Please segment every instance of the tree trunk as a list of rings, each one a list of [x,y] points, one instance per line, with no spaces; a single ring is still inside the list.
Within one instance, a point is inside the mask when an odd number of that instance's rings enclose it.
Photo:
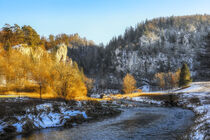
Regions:
[[[41,95],[41,91],[42,87],[40,83],[40,99],[42,99]]]

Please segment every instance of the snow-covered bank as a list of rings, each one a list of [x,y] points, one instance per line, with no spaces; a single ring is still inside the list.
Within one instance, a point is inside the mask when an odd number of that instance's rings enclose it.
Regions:
[[[181,96],[181,100],[182,98],[181,104],[185,105],[187,107],[192,109],[198,116],[197,118],[196,116],[195,124],[192,128],[192,133],[190,134],[190,138],[197,140],[210,139],[210,92],[208,93],[185,93],[182,95]]]
[[[66,104],[60,102],[59,106],[57,102],[56,104],[51,103],[45,103],[43,104],[35,105],[31,107],[30,105],[26,110],[25,110],[23,114],[19,114],[12,116],[6,116],[0,119],[0,134],[2,134],[2,135],[14,132],[19,133],[24,133],[29,131],[33,129],[40,129],[54,127],[64,126],[66,122],[74,117],[80,116],[81,117],[85,119],[89,118],[88,117],[85,111],[76,110],[66,107]]]
[[[196,119],[195,120],[195,124],[192,128],[192,131],[190,135],[190,138],[194,140],[201,140],[206,139],[204,140],[210,139],[210,82],[193,82],[190,87],[182,90],[176,91],[178,93],[182,93],[184,94],[180,94],[180,104],[185,106],[188,108],[192,109],[197,115]]]
[[[116,114],[120,112],[116,110],[109,106],[107,106],[99,102],[95,101],[62,101],[42,100],[38,100],[27,98],[28,99],[16,98],[10,98],[8,99],[0,99],[0,106],[3,110],[0,110],[0,139],[7,139],[15,135],[28,133],[32,131],[37,130],[48,128],[61,127],[71,127],[78,124],[85,122],[87,120],[92,120]]]
[[[155,104],[160,105],[165,103],[162,101],[160,101],[149,99],[145,97],[134,97],[130,100],[135,101],[137,101],[150,104]]]

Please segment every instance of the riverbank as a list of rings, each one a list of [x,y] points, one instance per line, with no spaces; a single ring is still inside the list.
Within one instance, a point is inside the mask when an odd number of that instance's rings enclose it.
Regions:
[[[2,98],[0,102],[0,139],[7,139],[15,136],[19,134],[27,134],[33,131],[48,128],[61,127],[70,128],[75,125],[80,124],[87,121],[96,120],[100,118],[108,117],[116,115],[120,113],[120,111],[114,107],[110,103],[103,104],[97,101],[77,101],[51,100],[42,100],[30,98]]]
[[[194,124],[191,128],[191,132],[188,137],[195,140],[201,139],[199,140],[209,140],[210,138],[210,82],[193,82],[190,87],[186,89],[180,90],[176,92],[179,96],[180,100],[179,105],[192,110],[193,110],[194,113],[195,111],[196,117]]]

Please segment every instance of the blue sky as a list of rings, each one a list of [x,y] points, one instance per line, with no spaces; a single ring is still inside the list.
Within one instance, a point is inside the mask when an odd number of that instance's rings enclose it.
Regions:
[[[68,33],[67,34],[79,33],[80,36],[85,37],[94,41],[97,43],[103,42],[105,45],[112,37],[123,33],[126,27],[133,26],[142,21],[156,17],[169,16],[173,15],[175,16],[179,15],[202,14],[210,14],[210,0],[0,0],[0,28],[6,23],[13,24],[15,23],[21,25],[30,25],[37,30],[40,35],[48,36],[50,34]]]

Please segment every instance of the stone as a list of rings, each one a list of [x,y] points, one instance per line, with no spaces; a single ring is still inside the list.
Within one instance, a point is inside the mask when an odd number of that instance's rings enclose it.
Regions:
[[[16,127],[15,127],[11,125],[8,126],[2,129],[7,133],[12,133],[16,132]]]
[[[67,58],[67,50],[68,52],[67,47],[65,44],[61,44],[59,45],[58,45],[52,49],[50,51],[51,54],[54,55],[56,62],[66,62]]]

